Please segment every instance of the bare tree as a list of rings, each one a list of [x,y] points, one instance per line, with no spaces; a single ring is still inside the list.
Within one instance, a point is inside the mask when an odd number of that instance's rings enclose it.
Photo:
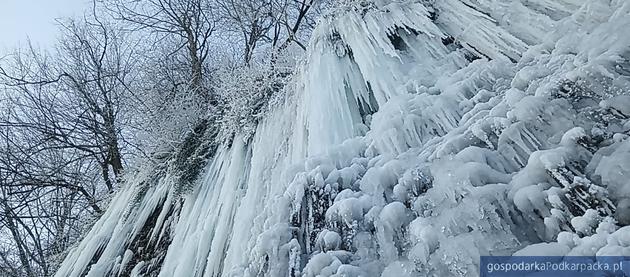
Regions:
[[[124,166],[120,143],[122,139],[122,126],[119,126],[129,100],[125,95],[129,94],[128,82],[131,77],[132,53],[121,45],[119,35],[99,20],[80,22],[70,20],[62,24],[67,36],[61,41],[57,58],[53,61],[31,49],[27,54],[19,53],[15,55],[10,69],[0,68],[0,80],[12,89],[13,95],[7,97],[14,107],[14,113],[0,124],[16,128],[22,128],[40,136],[43,141],[54,141],[57,148],[80,150],[84,158],[91,158],[99,163],[104,182],[109,192],[113,192],[114,186],[110,176],[110,170],[117,181],[121,180],[124,170]]]
[[[245,0],[218,0],[217,5],[219,9],[221,17],[225,23],[224,28],[232,32],[242,35],[244,47],[244,60],[245,64],[249,64],[252,58],[253,53],[259,41],[266,37],[273,26],[277,24],[280,12],[276,10],[277,6],[270,0],[251,1]]]
[[[5,57],[0,62],[0,275],[19,276],[49,276],[54,270],[53,256],[60,255],[80,236],[83,225],[103,213],[102,200],[115,191],[115,187],[122,179],[125,169],[124,154],[131,147],[126,130],[132,110],[136,102],[130,87],[134,78],[134,46],[115,28],[95,16],[79,20],[66,20],[61,23],[63,34],[54,57],[30,47]]]
[[[167,37],[175,38],[180,42],[175,51],[186,48],[188,55],[190,70],[190,80],[193,90],[205,99],[210,100],[211,96],[207,89],[203,87],[204,64],[209,54],[210,41],[216,29],[216,20],[211,2],[202,0],[149,0],[145,1],[123,0],[104,0],[105,7],[112,12],[116,18],[134,25],[136,30],[147,29],[158,36],[158,43]]]
[[[0,239],[5,239],[0,250],[0,271],[11,272],[11,276],[48,276],[51,271],[50,257],[60,253],[80,234],[79,225],[81,214],[100,214],[102,211],[95,198],[95,180],[84,179],[94,171],[82,160],[77,160],[74,154],[78,151],[54,147],[55,142],[43,140],[38,136],[19,128],[0,127],[0,202]]]
[[[257,1],[243,0],[215,0],[220,15],[224,23],[222,27],[231,32],[240,35],[244,47],[243,54],[245,65],[250,64],[255,49],[262,43],[269,45],[273,54],[283,50],[293,43],[305,50],[306,48],[300,40],[304,38],[301,33],[309,33],[313,26],[314,18],[317,14],[316,8],[324,1],[312,0],[261,0]],[[272,55],[272,63],[275,56]]]
[[[300,40],[307,39],[310,32],[314,27],[314,22],[317,15],[321,12],[317,9],[326,2],[323,0],[278,0],[278,5],[284,6],[282,16],[278,23],[274,28],[274,35],[272,41],[274,48],[279,49],[287,48],[289,44],[294,43],[306,50],[304,43]],[[281,31],[283,27],[286,33],[282,41]]]

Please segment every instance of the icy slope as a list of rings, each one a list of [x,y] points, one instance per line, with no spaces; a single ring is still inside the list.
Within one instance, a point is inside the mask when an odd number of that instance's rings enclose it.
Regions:
[[[630,255],[630,186],[627,181],[630,173],[630,38],[630,2],[622,0],[527,0],[517,1],[485,0],[439,0],[435,1],[359,1],[346,4],[320,22],[310,43],[308,59],[296,74],[283,101],[259,124],[254,137],[200,148],[211,158],[192,188],[181,193],[177,167],[150,168],[134,177],[83,241],[67,257],[56,276],[344,276],[477,276],[479,255],[544,254],[565,255]],[[202,130],[200,140],[213,142],[212,130]]]

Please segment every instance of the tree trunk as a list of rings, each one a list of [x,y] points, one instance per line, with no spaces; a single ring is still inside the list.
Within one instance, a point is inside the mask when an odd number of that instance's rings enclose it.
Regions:
[[[18,253],[20,261],[28,277],[36,277],[30,265],[27,253],[23,242],[17,229],[17,227],[13,219],[13,215],[9,207],[5,201],[4,203],[6,228],[7,227],[11,233],[16,244],[18,249]]]
[[[103,173],[106,183],[109,178],[107,175],[108,171],[107,166],[111,165],[113,170],[114,175],[117,183],[121,181],[124,170],[122,159],[118,142],[118,137],[117,132],[115,127],[114,116],[113,112],[110,108],[108,114],[105,118],[105,127],[107,146],[107,158],[104,164]],[[113,187],[111,183],[108,186],[108,190],[113,191]]]
[[[107,162],[103,162],[101,165],[102,175],[104,181],[107,189],[108,191],[108,193],[113,193],[113,185],[109,177],[109,165]]]
[[[192,88],[195,94],[196,94],[206,101],[210,101],[210,97],[207,92],[207,91],[203,89],[202,83],[203,73],[203,68],[202,61],[199,56],[197,42],[196,37],[191,33],[193,32],[188,32],[187,39],[189,54],[191,61],[191,82]]]
[[[113,139],[110,143],[109,148],[109,162],[112,167],[115,178],[116,176],[116,181],[119,182],[122,180],[122,174],[124,173],[124,169],[121,156],[118,145],[117,140]]]

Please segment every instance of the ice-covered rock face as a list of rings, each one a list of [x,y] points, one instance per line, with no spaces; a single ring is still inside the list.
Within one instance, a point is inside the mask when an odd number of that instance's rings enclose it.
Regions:
[[[630,2],[623,0],[516,0],[421,0],[413,1],[351,1],[321,21],[313,35],[305,64],[298,70],[284,102],[261,121],[252,140],[235,139],[233,144],[219,146],[191,193],[180,198],[171,189],[176,179],[169,174],[138,175],[130,182],[84,240],[67,257],[56,276],[326,276],[478,276],[479,255],[630,255],[629,227],[630,201],[630,124],[628,106],[630,88]]]

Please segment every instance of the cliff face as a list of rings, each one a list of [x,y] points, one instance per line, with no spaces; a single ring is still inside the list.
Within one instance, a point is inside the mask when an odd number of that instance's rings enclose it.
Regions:
[[[479,255],[630,255],[630,217],[630,139],[630,35],[630,2],[622,0],[456,0],[384,1],[349,2],[322,19],[313,35],[305,62],[296,70],[294,77],[270,112],[259,123],[253,137],[238,136],[228,144],[215,141],[215,127],[200,127],[182,150],[184,163],[175,158],[157,166],[149,166],[129,180],[99,221],[63,262],[56,276],[312,276],[478,276]],[[182,178],[182,165],[190,173],[190,167],[203,167],[196,178]]]

